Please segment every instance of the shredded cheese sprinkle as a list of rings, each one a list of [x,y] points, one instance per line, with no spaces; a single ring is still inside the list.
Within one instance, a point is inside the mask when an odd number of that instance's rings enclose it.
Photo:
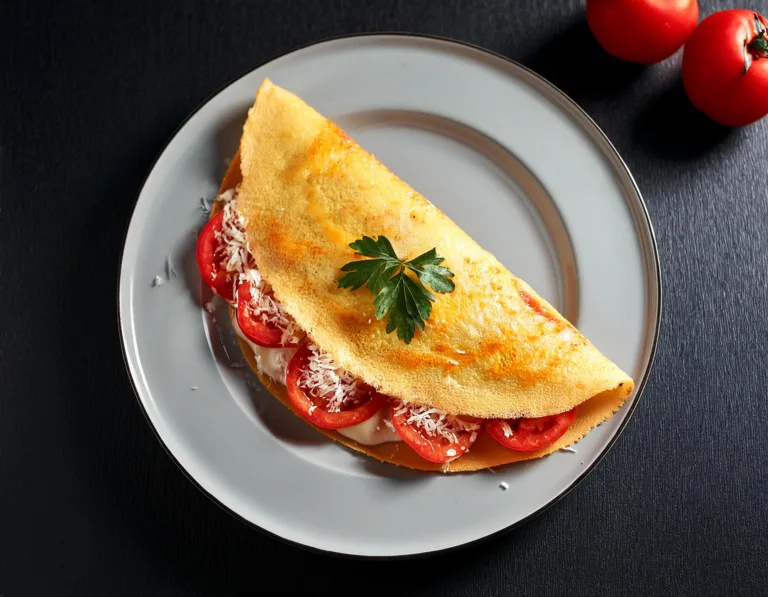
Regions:
[[[234,189],[230,189],[217,198],[225,202],[223,209],[222,226],[221,230],[215,232],[215,237],[218,242],[216,252],[222,257],[221,261],[226,272],[237,274],[244,274],[247,270],[255,268],[245,230],[247,223],[247,219],[235,210],[235,201],[240,185]],[[237,282],[236,275],[233,283]]]
[[[282,306],[267,289],[266,285],[257,269],[253,268],[240,275],[240,280],[248,282],[250,286],[250,297],[246,304],[246,308],[254,318],[281,330],[281,345],[294,344],[299,343],[300,329],[293,318],[288,314]],[[245,297],[238,297],[240,301]]]
[[[406,416],[406,423],[424,431],[428,437],[441,437],[453,443],[457,443],[459,439],[457,434],[466,431],[471,431],[476,439],[480,427],[478,423],[470,422],[441,410],[429,407],[414,406],[397,400],[393,407],[395,416]]]
[[[343,407],[356,404],[359,400],[357,389],[360,383],[358,379],[334,363],[330,355],[314,344],[310,344],[309,348],[311,353],[306,368],[302,369],[299,379],[299,383],[306,392],[313,397],[326,401],[326,407],[329,412],[340,412]]]
[[[502,421],[500,424],[504,434],[504,437],[507,438],[511,437],[514,435],[513,431],[511,427],[506,421]]]

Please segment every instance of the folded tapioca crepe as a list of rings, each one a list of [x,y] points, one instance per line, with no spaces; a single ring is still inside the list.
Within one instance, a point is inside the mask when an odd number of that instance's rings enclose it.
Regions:
[[[330,438],[381,460],[422,470],[468,471],[539,457],[572,444],[619,409],[634,388],[633,380],[603,354],[534,290],[511,272],[431,203],[353,141],[341,129],[291,93],[265,80],[246,119],[238,153],[227,172],[209,227],[214,228],[214,216],[224,217],[224,228],[201,238],[197,252],[203,278],[232,305],[232,314],[246,360],[274,396]],[[342,265],[362,259],[349,245],[362,237],[387,237],[398,256],[408,260],[434,248],[453,275],[454,290],[435,295],[430,316],[408,344],[387,330],[386,321],[377,319],[373,293],[364,287],[354,290],[339,287]],[[353,425],[360,433],[334,427],[338,413],[360,410],[373,395],[382,407],[367,422]],[[346,406],[338,395],[351,387],[366,389]],[[238,253],[220,248],[224,242],[240,247]],[[228,237],[228,225],[241,231]],[[206,261],[206,251],[219,256]]]

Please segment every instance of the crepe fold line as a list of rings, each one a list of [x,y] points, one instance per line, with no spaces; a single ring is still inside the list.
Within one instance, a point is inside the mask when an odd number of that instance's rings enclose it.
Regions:
[[[236,209],[247,218],[246,233],[257,265],[287,312],[339,365],[385,394],[418,405],[435,407],[449,413],[488,418],[538,417],[567,411],[591,398],[604,395],[612,413],[631,393],[634,382],[537,293],[508,270],[430,202],[401,180],[336,126],[296,96],[265,79],[245,123],[239,151],[242,180]],[[336,287],[342,265],[356,258],[348,244],[364,235],[388,237],[400,257],[412,258],[434,247],[454,274],[455,291],[437,295],[430,318],[408,346],[385,330],[385,321],[376,321],[372,295],[365,287],[353,292]],[[581,427],[575,424],[570,437],[579,435]],[[364,449],[375,456],[384,449]],[[455,462],[457,467],[466,462],[466,455]]]

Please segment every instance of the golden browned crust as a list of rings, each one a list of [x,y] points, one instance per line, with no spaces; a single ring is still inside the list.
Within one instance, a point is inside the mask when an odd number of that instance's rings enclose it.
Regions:
[[[448,412],[485,418],[537,417],[567,411],[597,395],[613,391],[622,399],[631,392],[634,382],[523,281],[513,275],[445,215],[356,144],[344,132],[297,97],[265,80],[245,124],[240,150],[242,181],[237,207],[248,219],[247,233],[257,264],[282,304],[304,330],[343,367],[386,394],[420,405],[431,405]],[[435,246],[455,275],[456,291],[438,296],[425,331],[417,333],[410,346],[384,332],[385,323],[375,320],[372,296],[365,288],[354,292],[336,287],[340,267],[354,257],[348,243],[362,235],[387,235],[399,255],[413,257]]]

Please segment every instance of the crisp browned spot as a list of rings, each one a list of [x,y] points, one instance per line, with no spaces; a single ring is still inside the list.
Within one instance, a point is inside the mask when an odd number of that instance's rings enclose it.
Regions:
[[[318,191],[315,186],[311,186],[307,192],[306,198],[307,200],[307,212],[322,230],[327,240],[336,245],[345,247],[355,240],[355,236],[346,232],[344,229],[336,225],[336,220],[329,211],[327,204],[320,200]]]
[[[399,363],[404,367],[410,369],[421,369],[427,367],[433,367],[452,368],[456,366],[456,360],[433,352],[408,352],[396,350],[391,353],[391,358]]]
[[[305,282],[298,284],[295,288],[298,293],[309,294],[313,294],[315,291],[315,287],[312,283]]]
[[[498,340],[489,340],[482,343],[478,349],[472,353],[475,358],[482,359],[486,359],[495,355],[502,351],[506,347],[504,343]]]
[[[551,376],[551,373],[559,359],[556,355],[547,354],[544,350],[537,348],[520,352],[512,351],[505,354],[500,354],[492,360],[492,364],[486,369],[486,375],[492,379],[499,379],[511,377],[515,377],[523,387],[533,386]]]
[[[336,314],[336,318],[339,323],[344,327],[350,329],[356,329],[362,327],[366,324],[367,320],[363,320],[362,318],[355,314],[346,311],[344,312],[340,312]]]
[[[346,173],[345,158],[349,152],[352,141],[335,125],[329,122],[327,127],[317,135],[306,152],[296,155],[283,172],[283,177],[290,181],[320,177],[340,178]]]
[[[277,218],[270,218],[270,224],[268,228],[269,241],[275,252],[281,256],[286,263],[297,263],[307,256],[307,254],[317,255],[324,254],[326,250],[308,240],[300,239],[294,239],[290,235],[283,232],[283,227]]]

